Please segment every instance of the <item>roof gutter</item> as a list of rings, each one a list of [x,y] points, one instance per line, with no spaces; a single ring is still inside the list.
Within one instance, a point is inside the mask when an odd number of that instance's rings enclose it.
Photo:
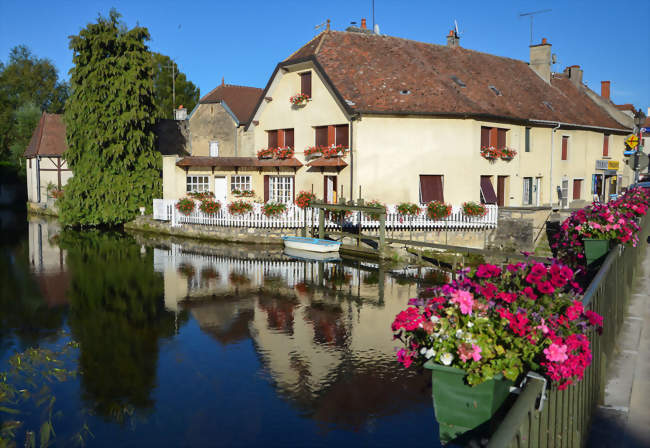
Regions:
[[[589,130],[596,130],[616,132],[624,133],[628,133],[631,131],[627,129],[617,128],[612,128],[596,126],[578,124],[562,122],[545,120],[535,119],[530,119],[529,122],[534,123],[538,123],[552,125],[557,125],[567,127]]]

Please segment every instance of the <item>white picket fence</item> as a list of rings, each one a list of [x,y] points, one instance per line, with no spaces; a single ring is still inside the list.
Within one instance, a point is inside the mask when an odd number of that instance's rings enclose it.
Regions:
[[[226,205],[222,204],[220,211],[214,215],[207,215],[199,210],[198,205],[190,215],[184,215],[175,208],[177,200],[153,199],[153,218],[162,221],[170,221],[173,227],[184,224],[194,224],[225,227],[284,228],[300,228],[305,226],[305,222],[308,227],[318,225],[320,211],[311,209],[303,210],[293,204],[289,204],[285,213],[274,217],[267,217],[263,212],[261,204],[253,203],[253,211],[242,215],[234,215],[229,213]],[[395,230],[402,229],[436,230],[455,229],[473,229],[496,228],[499,208],[495,205],[487,205],[487,215],[480,217],[471,217],[464,214],[461,206],[453,206],[451,216],[441,220],[434,220],[427,218],[425,209],[419,216],[409,217],[403,216],[397,213],[397,205],[387,205],[386,228]],[[372,219],[368,215],[355,212],[350,216],[340,221],[331,220],[326,214],[325,224],[327,228],[339,228],[347,225],[356,226],[360,223],[362,229],[372,229],[379,228],[379,222]]]

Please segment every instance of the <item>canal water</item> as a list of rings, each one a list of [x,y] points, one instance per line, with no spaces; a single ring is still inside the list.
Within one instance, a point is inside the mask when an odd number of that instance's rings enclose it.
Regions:
[[[0,392],[1,436],[21,446],[32,436],[38,447],[44,438],[55,446],[201,446],[439,446],[438,433],[432,408],[430,378],[426,372],[406,371],[397,364],[390,326],[395,315],[427,285],[441,280],[441,274],[414,270],[396,272],[376,264],[354,261],[314,261],[285,256],[281,250],[154,239],[113,232],[62,232],[56,222],[4,214],[0,222],[0,371],[9,375]]]

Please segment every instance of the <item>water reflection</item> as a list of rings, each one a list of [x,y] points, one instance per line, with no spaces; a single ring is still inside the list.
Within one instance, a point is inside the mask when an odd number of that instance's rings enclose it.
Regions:
[[[271,259],[257,259],[253,253],[235,258],[216,254],[185,251],[181,245],[173,244],[167,248],[159,247],[154,248],[154,267],[164,276],[166,306],[171,309],[189,309],[203,330],[224,345],[248,338],[253,340],[256,350],[277,392],[307,415],[327,426],[333,424],[357,429],[377,417],[402,412],[418,403],[429,404],[427,376],[403,371],[394,361],[395,345],[388,330],[395,314],[403,308],[406,298],[417,295],[416,285],[401,278],[388,275],[383,267],[366,263],[327,263],[293,259],[279,255]]]
[[[121,421],[135,409],[146,412],[155,405],[150,395],[156,384],[159,339],[175,335],[177,323],[175,314],[164,308],[163,287],[158,274],[152,270],[153,254],[151,250],[144,250],[130,237],[119,234],[95,231],[79,232],[63,231],[59,239],[59,246],[67,251],[67,264],[71,278],[68,296],[70,306],[69,324],[73,337],[79,342],[81,351],[79,360],[84,399],[96,412],[105,417]]]

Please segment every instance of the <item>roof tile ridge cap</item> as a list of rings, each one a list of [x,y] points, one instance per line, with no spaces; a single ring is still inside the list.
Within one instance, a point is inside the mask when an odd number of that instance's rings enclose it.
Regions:
[[[331,31],[332,30],[325,30],[327,31],[323,33],[323,36],[319,42],[314,52],[314,56],[317,57],[320,50],[324,42]]]
[[[319,33],[319,34],[315,36],[306,43],[300,47],[289,56],[283,61],[288,61],[292,59],[295,54],[311,43],[315,40],[323,36],[326,32],[326,30],[324,30]]]
[[[206,98],[212,94],[221,87],[222,87],[222,84],[219,84],[219,85],[210,91],[201,98],[199,99],[199,103],[200,103],[206,99]]]
[[[225,84],[222,86],[227,87],[244,88],[248,89],[263,90],[262,88],[250,86],[241,85],[231,84]]]

